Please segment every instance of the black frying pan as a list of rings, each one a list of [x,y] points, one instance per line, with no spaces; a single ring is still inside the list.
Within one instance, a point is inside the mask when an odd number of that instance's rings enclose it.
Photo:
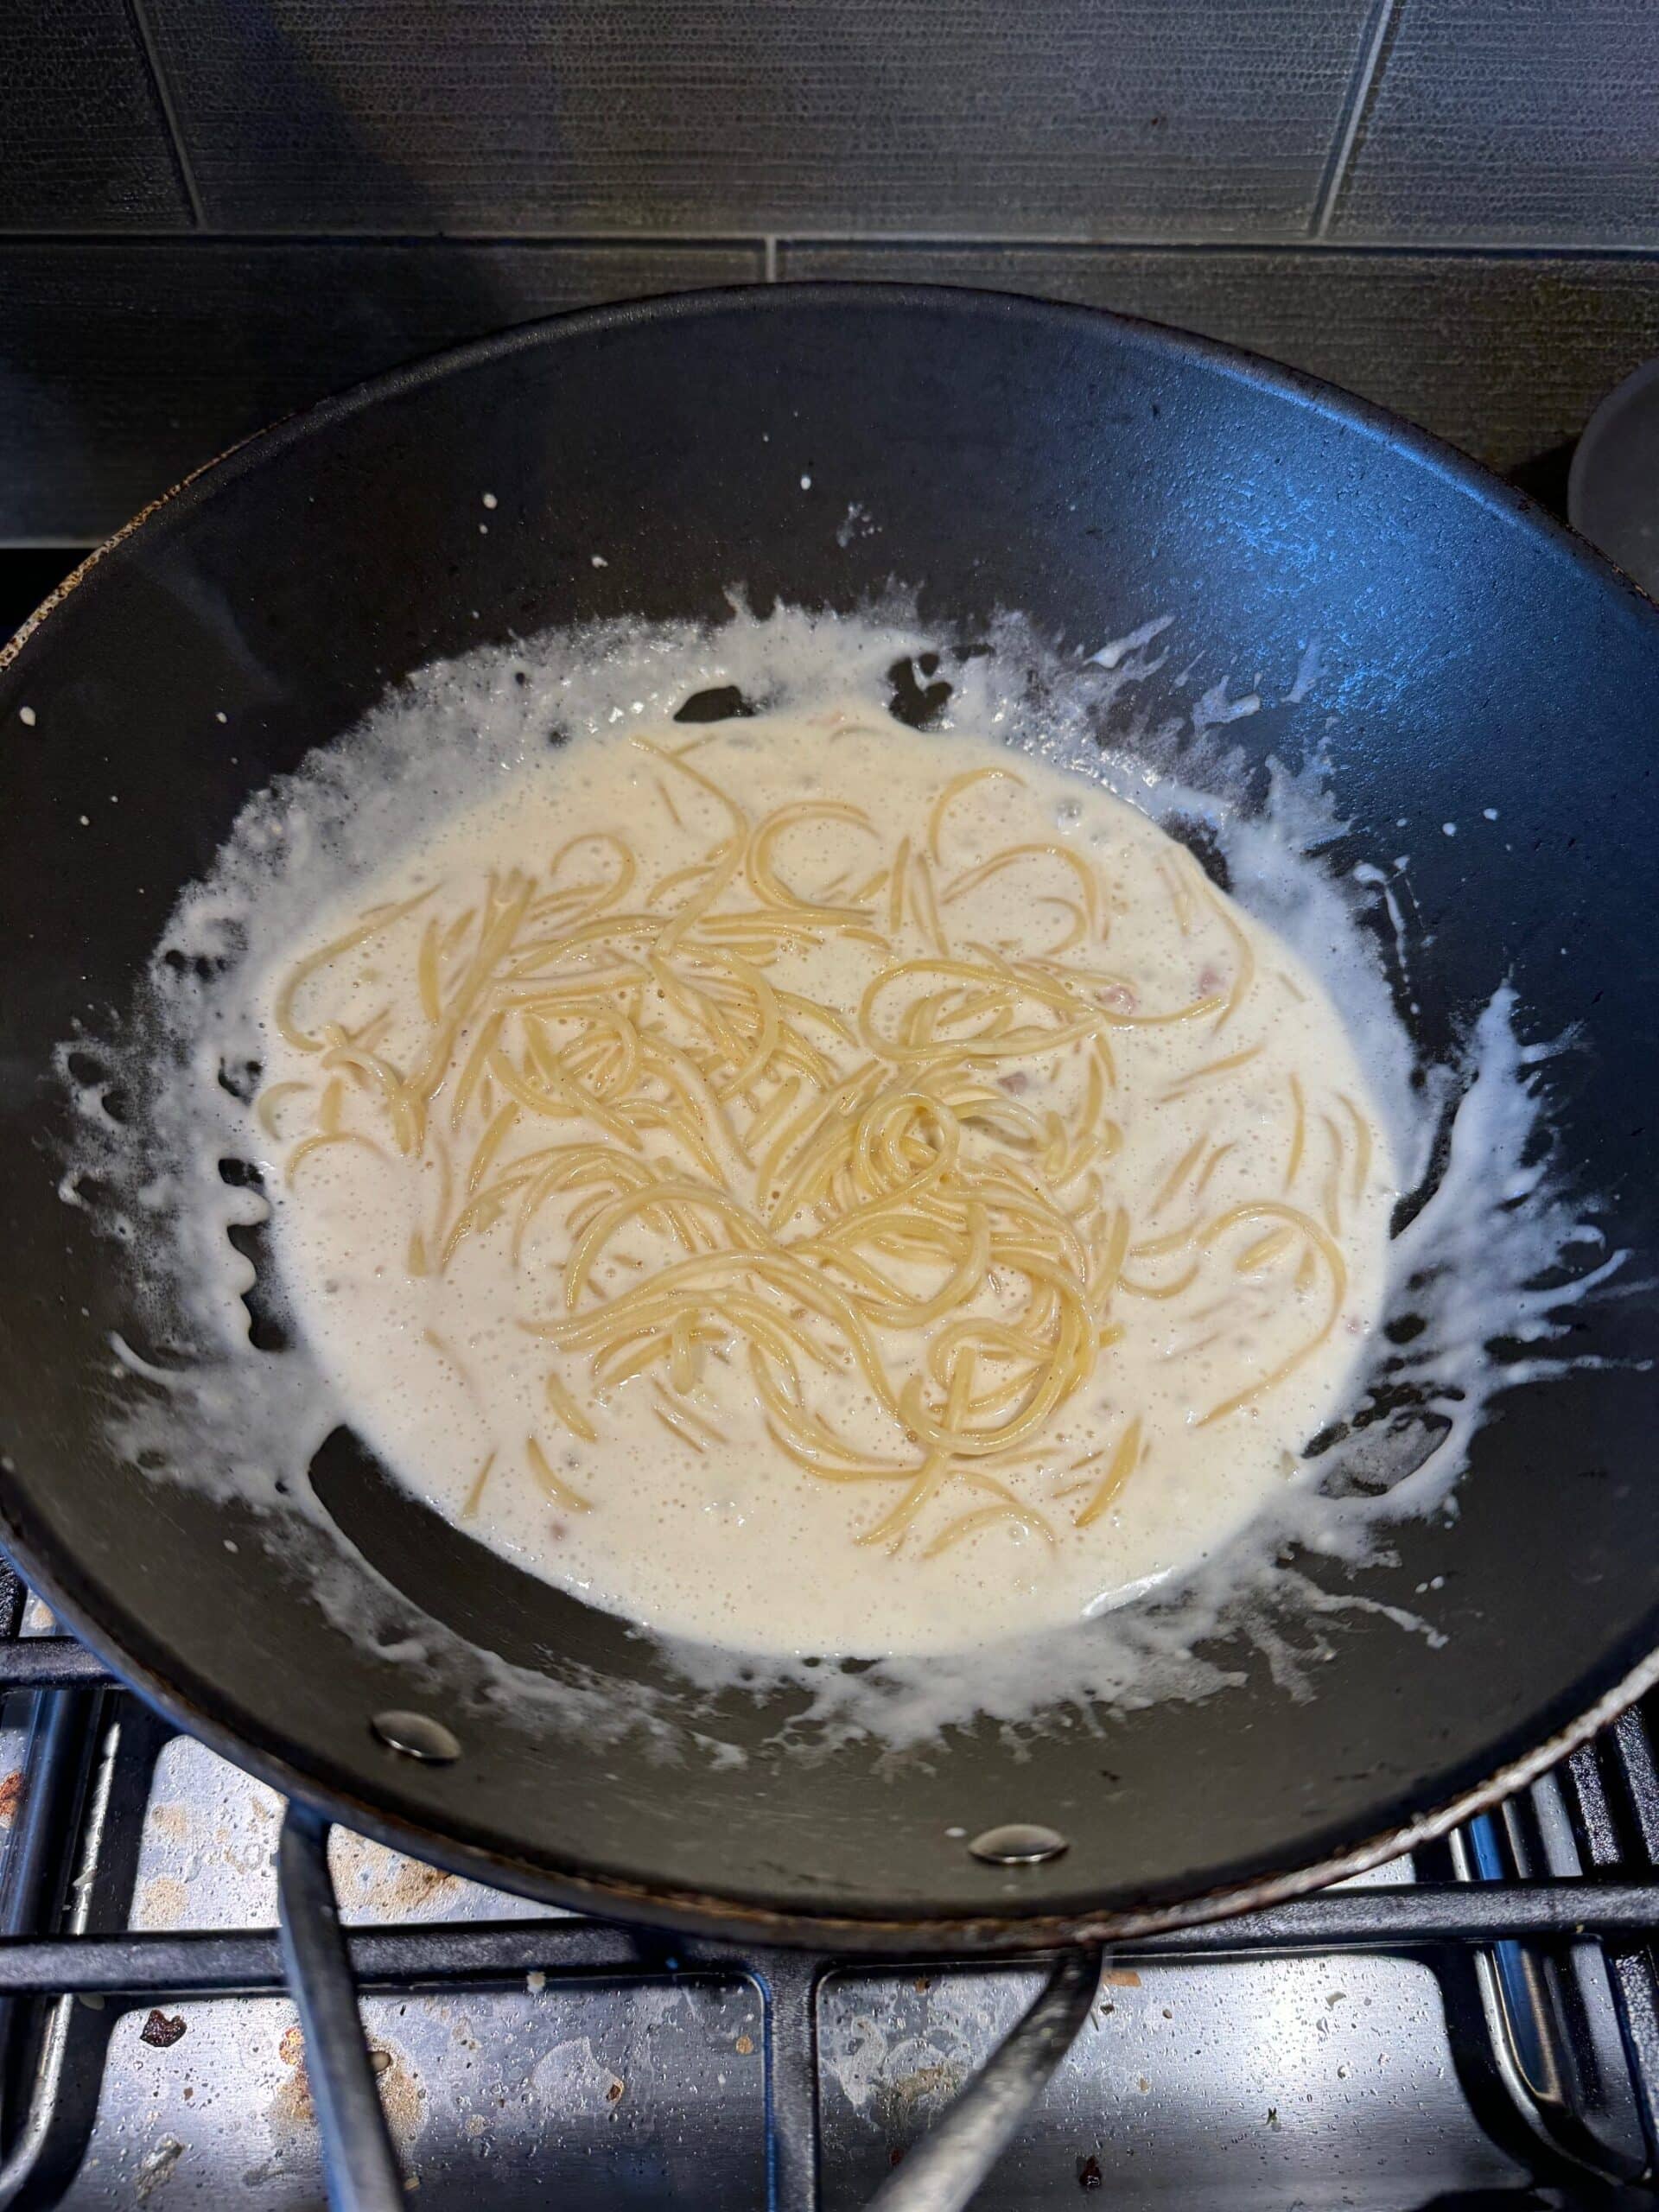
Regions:
[[[454,1764],[419,1765],[376,1738],[371,1716],[412,1702],[403,1665],[337,1633],[256,1522],[117,1464],[103,1440],[93,1382],[130,1305],[116,1259],[54,1196],[64,1109],[48,1057],[74,1023],[124,1006],[175,893],[204,868],[248,792],[354,721],[404,671],[480,643],[595,615],[719,616],[727,589],[849,608],[896,578],[918,588],[924,620],[963,634],[1002,605],[1086,647],[1177,608],[1185,649],[1227,669],[1246,651],[1281,698],[1307,639],[1342,672],[1335,789],[1357,854],[1409,854],[1424,931],[1417,1030],[1436,1054],[1508,974],[1537,1036],[1583,1027],[1557,1090],[1555,1121],[1645,1284],[1659,1243],[1654,1143],[1659,615],[1580,546],[1472,467],[1357,403],[1220,347],[1098,315],[963,293],[779,288],[580,315],[472,346],[331,403],[246,446],[162,503],[73,581],[0,669],[0,1535],[75,1627],[149,1698],[277,1786],[457,1870],[601,1910],[855,1948],[1026,1944],[1225,1910],[1374,1859],[1519,1780],[1651,1680],[1659,1629],[1659,1503],[1651,1288],[1580,1307],[1570,1347],[1610,1363],[1510,1394],[1477,1443],[1455,1522],[1402,1527],[1395,1563],[1363,1573],[1361,1592],[1426,1611],[1446,1645],[1347,1615],[1310,1701],[1290,1700],[1242,1645],[1243,1684],[1198,1704],[1163,1704],[1014,1751],[988,1726],[893,1766],[856,1746],[807,1764],[761,1751],[746,1769],[591,1744],[525,1713],[422,1694],[461,1744]],[[351,1452],[319,1478],[331,1508],[386,1580],[458,1630],[524,1663],[652,1675],[651,1648],[452,1534]],[[1071,1840],[1065,1857],[1016,1873],[977,1862],[950,1832],[1046,1821]],[[1252,753],[1298,758],[1321,733],[1325,702],[1269,707],[1235,731]],[[1508,842],[1444,838],[1501,789]],[[734,1707],[721,1729],[759,1744],[771,1717]],[[855,501],[880,525],[840,543],[835,526]],[[482,486],[501,499],[487,537],[476,529]],[[365,1618],[388,1600],[364,1577]]]

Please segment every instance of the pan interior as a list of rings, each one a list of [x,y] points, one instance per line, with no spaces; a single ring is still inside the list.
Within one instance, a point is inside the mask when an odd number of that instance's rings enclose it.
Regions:
[[[665,307],[579,320],[467,353],[318,414],[251,448],[106,556],[0,676],[1,927],[16,951],[0,1014],[0,1208],[12,1256],[0,1324],[0,1491],[8,1538],[103,1647],[246,1756],[456,1858],[552,1891],[579,1875],[810,1918],[917,1923],[1166,1903],[1311,1862],[1446,1800],[1609,1688],[1655,1642],[1659,1507],[1643,1462],[1654,1416],[1649,1289],[1576,1310],[1569,1374],[1518,1386],[1477,1440],[1454,1521],[1407,1523],[1351,1592],[1426,1620],[1433,1637],[1352,1607],[1325,1621],[1290,1694],[1259,1642],[1200,1654],[1236,1681],[1209,1697],[1086,1713],[1031,1742],[983,1719],[905,1756],[851,1739],[808,1758],[779,1749],[779,1711],[734,1689],[700,1712],[651,1646],[429,1525],[397,1486],[338,1437],[318,1465],[328,1512],[381,1573],[300,1572],[292,1543],[236,1499],[147,1478],[110,1451],[105,1425],[111,1332],[136,1329],[118,1259],[55,1190],[67,1127],[54,1048],[120,1012],[176,893],[205,871],[247,795],[362,716],[392,681],[441,657],[600,618],[717,620],[728,589],[849,612],[883,599],[895,574],[921,580],[918,620],[944,633],[986,633],[1004,607],[1084,652],[1179,609],[1191,697],[1225,677],[1256,679],[1265,706],[1227,731],[1248,772],[1325,750],[1352,860],[1402,858],[1416,907],[1410,1005],[1419,1044],[1448,1060],[1499,983],[1513,982],[1532,1037],[1578,1039],[1550,1077],[1552,1122],[1643,1285],[1656,1230],[1639,1103],[1653,1086],[1655,964],[1640,864],[1659,830],[1649,741],[1659,702],[1655,619],[1595,567],[1455,467],[1339,404],[1182,340],[1068,312],[947,297],[840,293]],[[426,1684],[464,1745],[454,1767],[416,1770],[377,1745],[371,1715],[407,1704],[422,1610],[534,1667],[550,1652],[588,1699],[586,1719],[503,1699],[486,1669]],[[1014,1875],[972,1861],[959,1838],[1007,1820],[1042,1820],[1071,1841],[1065,1859]],[[644,1694],[677,1701],[673,1722],[617,1733],[592,1721]],[[1495,804],[1506,833],[1472,855],[1466,829]],[[1325,679],[1292,697],[1313,646]]]

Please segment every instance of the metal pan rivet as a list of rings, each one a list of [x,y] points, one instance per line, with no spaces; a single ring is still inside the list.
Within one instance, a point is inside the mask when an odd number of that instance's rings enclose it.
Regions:
[[[447,1764],[459,1759],[462,1749],[458,1738],[445,1725],[424,1714],[408,1710],[391,1710],[373,1715],[370,1725],[374,1734],[392,1751],[426,1764]]]
[[[1040,1824],[1015,1822],[988,1829],[972,1840],[968,1847],[972,1855],[988,1863],[1005,1866],[1036,1865],[1057,1859],[1069,1849],[1068,1840],[1058,1832]]]

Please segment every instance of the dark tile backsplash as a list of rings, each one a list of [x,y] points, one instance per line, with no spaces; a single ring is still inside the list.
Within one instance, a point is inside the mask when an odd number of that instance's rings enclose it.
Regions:
[[[779,276],[928,276],[1110,304],[1250,345],[1369,394],[1507,469],[1537,464],[1576,435],[1597,397],[1659,344],[1659,8],[1653,0],[0,0],[0,541],[92,537],[227,442],[308,398],[457,338],[593,299]]]
[[[127,0],[0,0],[0,232],[188,228],[192,216],[156,88]]]
[[[1337,210],[1331,234],[1338,238],[1459,245],[1659,246],[1659,11],[1650,0],[1403,0]]]
[[[535,232],[810,229],[1078,237],[1279,238],[1305,232],[1371,0],[483,0],[358,8],[289,0],[155,0],[156,37],[210,224],[263,229]]]

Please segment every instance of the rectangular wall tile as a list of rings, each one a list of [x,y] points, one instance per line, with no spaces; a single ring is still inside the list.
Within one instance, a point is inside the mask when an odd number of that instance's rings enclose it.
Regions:
[[[199,240],[140,245],[0,242],[0,542],[34,538],[91,540],[105,535],[165,487],[237,439],[309,401],[454,342],[575,306],[705,285],[758,281],[762,272],[759,247],[619,245],[261,245]]]
[[[1576,437],[1598,398],[1659,346],[1659,262],[1626,256],[1531,257],[1323,251],[1069,250],[787,245],[780,250],[781,273],[793,277],[865,278],[976,285],[1107,307],[1224,340],[1323,377],[1407,416],[1503,471],[1510,472]]]
[[[1279,238],[1306,229],[1370,0],[473,0],[469,5],[340,6],[326,0],[149,0],[160,48],[211,223],[255,230],[539,232],[844,230],[1094,238]]]
[[[146,61],[124,0],[0,0],[0,230],[70,231],[188,228],[192,219]]]
[[[1650,0],[1399,0],[1400,12],[1332,227],[1338,238],[1529,245],[1568,245],[1659,246],[1659,17]]]

